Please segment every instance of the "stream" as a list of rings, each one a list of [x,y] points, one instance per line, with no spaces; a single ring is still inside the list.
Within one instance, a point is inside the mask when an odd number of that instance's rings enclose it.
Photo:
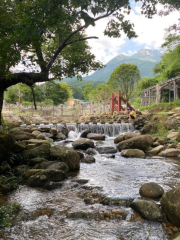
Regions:
[[[178,161],[174,159],[167,159],[160,157],[148,157],[144,159],[136,158],[123,158],[120,153],[116,153],[114,159],[98,153],[94,156],[97,162],[91,164],[81,163],[80,171],[72,175],[64,182],[62,187],[58,189],[49,191],[38,188],[31,188],[27,186],[21,186],[15,191],[10,194],[8,198],[8,203],[21,203],[22,210],[17,217],[16,223],[13,227],[5,229],[4,235],[0,240],[30,240],[104,240],[164,240],[168,239],[167,234],[160,223],[146,220],[137,217],[129,205],[132,199],[139,197],[139,188],[144,183],[151,182],[155,182],[161,185],[166,191],[179,184],[180,184],[180,166]],[[90,204],[85,203],[84,198],[88,193],[95,198],[99,196],[103,196],[105,200],[110,199],[108,205],[104,205],[97,202]],[[101,214],[106,213],[121,209],[122,213],[119,218],[103,219],[96,218]],[[107,137],[105,141],[101,143],[101,146],[114,146],[113,137]],[[71,147],[71,142],[65,143],[61,142],[61,144]],[[118,200],[118,204],[114,204],[114,200]]]

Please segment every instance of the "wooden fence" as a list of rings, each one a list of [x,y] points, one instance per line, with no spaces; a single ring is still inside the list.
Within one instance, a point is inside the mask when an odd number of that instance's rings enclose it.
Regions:
[[[44,116],[48,117],[49,116],[54,117],[69,118],[74,119],[80,117],[78,116],[93,114],[104,114],[102,113],[108,114],[110,111],[110,100],[103,100],[105,101],[93,102],[86,104],[79,104],[71,106],[63,105],[63,104],[56,106],[47,106],[41,105],[37,106],[37,110],[35,110],[33,105],[15,104],[11,104],[5,103],[3,107],[3,109],[11,111],[17,115],[20,116],[31,116],[31,117],[35,116],[39,116],[43,117]]]

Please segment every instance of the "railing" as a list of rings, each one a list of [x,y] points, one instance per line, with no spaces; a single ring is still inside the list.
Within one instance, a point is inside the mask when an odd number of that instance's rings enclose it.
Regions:
[[[44,117],[43,116],[49,117],[48,116],[54,117],[58,117],[64,119],[64,118],[77,119],[81,116],[83,115],[96,114],[106,114],[110,113],[110,100],[105,100],[103,101],[93,102],[86,104],[79,104],[71,106],[63,105],[63,104],[56,106],[55,105],[51,106],[47,106],[41,105],[37,106],[37,110],[35,110],[33,105],[26,105],[19,103],[15,104],[11,104],[5,103],[3,107],[3,110],[10,111],[19,116],[29,116],[33,117],[38,116]]]

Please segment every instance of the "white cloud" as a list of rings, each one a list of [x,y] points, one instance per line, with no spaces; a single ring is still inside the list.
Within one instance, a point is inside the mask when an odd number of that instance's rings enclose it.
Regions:
[[[156,15],[151,19],[146,18],[145,16],[141,15],[141,11],[140,4],[135,4],[133,1],[133,7],[134,11],[129,15],[126,18],[130,20],[135,26],[135,30],[138,36],[138,37],[133,39],[133,42],[138,45],[146,46],[145,49],[156,49],[160,48],[164,40],[165,31],[164,29],[178,22],[179,16],[179,12],[172,12],[170,15],[162,17]],[[89,44],[92,48],[92,52],[96,55],[97,59],[104,63],[106,63],[111,59],[121,53],[126,52],[127,55],[130,55],[130,51],[124,51],[123,46],[127,39],[124,33],[122,35],[120,39],[109,38],[103,34],[105,28],[108,21],[108,19],[103,19],[97,22],[95,27],[90,26],[87,30],[87,36],[96,36],[100,39],[96,40],[89,40]],[[158,5],[158,10],[162,9],[162,5]],[[131,49],[133,55],[137,51]]]

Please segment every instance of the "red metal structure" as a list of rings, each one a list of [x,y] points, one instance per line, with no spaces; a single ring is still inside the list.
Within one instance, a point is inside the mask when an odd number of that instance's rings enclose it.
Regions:
[[[122,106],[122,101],[130,110],[134,110],[134,108],[128,103],[127,102],[125,99],[124,97],[123,99],[123,95],[119,90],[118,94],[111,93],[111,104],[110,102],[111,109],[111,113],[113,113],[115,111],[119,112],[120,111],[124,111],[127,109]]]

